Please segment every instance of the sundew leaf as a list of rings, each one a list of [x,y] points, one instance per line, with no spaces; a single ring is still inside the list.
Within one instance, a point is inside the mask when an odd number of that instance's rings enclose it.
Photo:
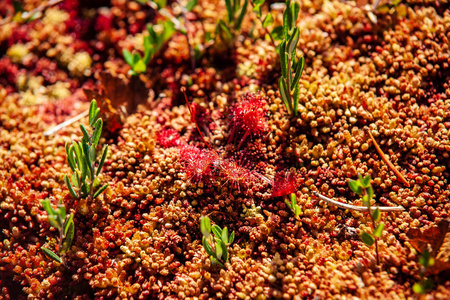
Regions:
[[[372,246],[375,241],[374,237],[368,233],[367,232],[363,232],[361,236],[362,241],[367,245],[370,246]]]
[[[47,256],[56,261],[59,263],[62,263],[62,259],[56,254],[52,251],[47,248],[43,247],[41,247],[41,249]]]

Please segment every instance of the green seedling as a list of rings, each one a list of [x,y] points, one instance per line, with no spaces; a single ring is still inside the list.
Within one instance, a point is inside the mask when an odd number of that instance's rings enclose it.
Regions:
[[[300,207],[298,206],[296,196],[294,193],[290,194],[290,201],[287,199],[285,199],[285,202],[288,207],[289,207],[296,217],[298,220],[300,213],[301,215],[301,211],[302,212]]]
[[[147,72],[147,66],[155,55],[163,46],[166,41],[169,40],[175,31],[175,26],[173,22],[169,20],[165,20],[165,21],[161,23],[162,31],[155,31],[155,25],[150,24],[146,27],[149,34],[144,37],[144,55],[142,56],[138,53],[133,54],[129,51],[124,48],[123,53],[124,58],[128,65],[130,65],[131,69],[129,72],[130,75],[135,76]]]
[[[415,293],[422,294],[422,295],[427,293],[428,291],[432,290],[434,285],[432,279],[428,278],[425,277],[425,273],[428,268],[434,265],[435,261],[431,256],[430,252],[426,249],[419,258],[419,263],[421,264],[421,268],[420,273],[421,281],[417,283],[414,284],[412,289]]]
[[[268,27],[272,25],[274,21],[274,17],[273,16],[270,12],[266,14],[264,18],[263,19],[261,8],[265,1],[263,0],[256,0],[254,1],[250,0],[250,4],[251,3],[253,7],[252,11],[256,14],[262,25],[265,31],[267,36],[270,38],[272,45],[276,48],[275,40],[279,41],[283,40],[282,39],[283,26],[278,26],[273,29],[271,33],[268,28]]]
[[[234,231],[229,235],[227,227],[222,229],[217,225],[213,225],[212,228],[209,217],[202,217],[200,224],[201,232],[203,236],[202,241],[203,246],[207,254],[210,255],[210,258],[213,264],[217,264],[224,268],[224,264],[229,261],[229,255],[227,247],[234,241],[235,236]]]
[[[70,249],[73,239],[74,235],[74,229],[73,214],[68,215],[67,217],[65,208],[61,201],[59,203],[56,210],[52,207],[49,200],[47,199],[41,201],[43,208],[47,211],[48,215],[48,220],[51,226],[55,227],[59,231],[58,246],[57,254],[51,250],[45,247],[41,247],[42,250],[46,255],[59,263],[63,263],[66,267],[65,253]]]
[[[289,114],[296,116],[298,115],[299,91],[299,83],[301,75],[303,71],[305,62],[304,57],[296,58],[296,51],[299,38],[299,28],[295,26],[299,11],[299,4],[295,2],[291,3],[290,0],[286,0],[286,8],[283,14],[283,35],[284,37],[279,46],[279,52],[281,69],[282,75],[279,79],[279,89],[282,100]]]
[[[350,180],[348,184],[351,190],[358,195],[362,196],[363,205],[367,207],[372,223],[373,229],[373,233],[363,232],[361,236],[362,241],[368,246],[375,244],[376,256],[378,265],[380,264],[378,246],[378,240],[381,236],[385,225],[381,222],[380,224],[381,213],[378,207],[374,209],[371,206],[371,201],[374,195],[373,189],[371,185],[371,178],[369,174],[363,178],[360,174],[358,180]],[[375,224],[380,223],[377,225]]]
[[[217,27],[216,34],[218,36],[226,43],[228,44],[232,41],[234,41],[235,37],[239,34],[244,16],[245,16],[248,4],[248,0],[233,0],[225,0],[226,9],[227,13],[225,20],[220,20]]]
[[[99,115],[100,110],[95,100],[91,102],[89,113],[89,131],[84,125],[80,124],[83,137],[81,142],[73,142],[70,146],[67,142],[65,146],[68,163],[73,172],[71,176],[65,174],[64,180],[72,196],[77,199],[89,197],[89,200],[93,200],[105,190],[109,185],[109,183],[100,187],[100,182],[97,176],[100,174],[103,165],[105,161],[108,150],[108,145],[106,145],[98,165],[96,163],[97,152],[96,148],[99,142],[102,130],[103,122]]]

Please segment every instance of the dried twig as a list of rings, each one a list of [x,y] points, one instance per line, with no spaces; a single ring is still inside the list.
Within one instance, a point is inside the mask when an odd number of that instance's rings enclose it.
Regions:
[[[47,131],[46,131],[42,134],[45,136],[49,136],[55,133],[61,129],[75,122],[88,115],[89,114],[89,110],[87,110],[78,115],[61,123]]]
[[[322,195],[315,191],[314,190],[313,194],[320,199],[332,205],[334,205],[341,208],[346,209],[362,212],[368,212],[368,207],[362,206],[357,206],[340,202],[337,201]],[[375,210],[377,208],[382,212],[394,212],[403,211],[406,209],[405,208],[401,206],[397,206],[395,207],[371,207],[371,211]]]
[[[409,183],[406,180],[403,176],[397,169],[387,158],[384,153],[381,149],[371,133],[370,129],[367,129],[368,132],[370,137],[372,140],[376,149],[383,160],[388,166],[395,174],[397,177],[406,187],[410,187]]]

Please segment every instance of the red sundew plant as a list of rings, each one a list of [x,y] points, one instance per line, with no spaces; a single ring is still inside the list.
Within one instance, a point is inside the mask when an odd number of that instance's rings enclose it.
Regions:
[[[239,149],[240,147],[247,137],[253,137],[261,134],[267,129],[267,111],[266,102],[264,98],[261,94],[251,93],[246,95],[245,95],[243,100],[235,105],[235,106],[232,110],[232,117],[231,121],[232,127],[232,131],[230,135],[230,140],[235,135],[237,131],[243,132],[243,136],[238,146]]]
[[[238,189],[240,192],[240,185],[246,186],[250,182],[254,180],[254,171],[249,170],[243,166],[242,161],[238,162],[231,159],[227,159],[220,162],[220,174],[226,179],[226,183],[230,182],[231,186]]]
[[[203,181],[213,176],[213,163],[218,157],[216,153],[210,150],[200,149],[194,146],[190,145],[186,145],[181,148],[180,153],[181,158],[185,163],[185,171],[187,176],[190,180],[194,182],[198,182]]]
[[[276,175],[274,180],[273,187],[271,195],[273,197],[279,197],[287,195],[294,193],[298,190],[299,184],[297,181],[295,174],[290,172],[281,172]]]
[[[162,147],[166,148],[171,147],[175,147],[179,145],[179,140],[180,136],[179,132],[174,129],[166,129],[161,131],[157,134],[157,138],[158,142]]]

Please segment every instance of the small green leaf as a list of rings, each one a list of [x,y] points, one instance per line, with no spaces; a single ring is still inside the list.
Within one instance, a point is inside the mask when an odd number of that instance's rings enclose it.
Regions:
[[[292,20],[292,15],[290,6],[290,0],[289,1],[286,1],[286,8],[283,14],[283,24],[284,38],[287,39],[288,39],[289,35],[289,32],[291,28]]]
[[[69,179],[68,175],[65,175],[64,178],[64,182],[65,182],[67,187],[68,187],[70,193],[74,198],[78,198],[76,193],[75,192]],[[75,174],[77,173],[72,173]]]
[[[296,217],[298,217],[301,213],[301,209],[297,204],[295,207],[295,211],[294,212]]]
[[[222,257],[223,252],[223,248],[221,246],[220,242],[224,243],[222,242],[224,241],[219,240],[219,241],[215,243],[215,252],[216,258],[220,260]]]
[[[222,241],[226,244],[228,243],[228,230],[226,226],[222,231],[221,237]]]
[[[72,143],[72,147],[75,154],[76,161],[78,168],[78,169],[82,171],[83,160],[82,149],[80,145],[76,142],[73,141]]]
[[[211,226],[209,217],[202,217],[200,221],[200,226],[201,232],[203,236],[208,238],[210,235],[211,230]]]
[[[273,24],[274,20],[272,14],[268,13],[265,18],[263,22],[263,27],[267,27]]]
[[[292,2],[292,8],[291,6],[292,16],[292,27],[295,26],[298,16],[298,15],[300,8],[299,3],[295,2]]]
[[[56,219],[57,217],[56,213],[55,215],[48,215],[48,221],[50,224],[52,226],[58,229],[60,228],[60,224],[58,223]]]
[[[231,0],[225,0],[226,7],[227,13],[227,19],[229,24],[231,24],[232,21],[234,16],[233,15],[233,11],[232,7]]]
[[[289,100],[287,96],[287,89],[286,84],[283,78],[281,76],[279,79],[279,85],[280,95],[283,102],[289,114],[291,113]]]
[[[368,246],[372,246],[375,241],[374,237],[368,233],[367,232],[363,232],[361,236],[362,241]]]
[[[373,236],[378,238],[381,237],[382,233],[383,230],[385,226],[384,223],[380,223],[375,229],[373,232]]]
[[[137,74],[145,73],[147,71],[147,67],[143,60],[141,58],[135,65],[133,69]]]
[[[370,175],[369,175],[365,176],[365,177],[361,179],[362,186],[367,189],[368,188],[370,187],[370,183],[371,179]]]
[[[93,196],[94,199],[102,193],[109,185],[109,183],[105,185],[98,189]]]
[[[219,265],[223,268],[225,268],[223,264],[215,258],[212,256],[210,257],[212,264],[215,264]]]
[[[68,236],[67,235],[71,222],[73,225],[73,218],[74,216],[72,212],[64,223],[64,236]]]
[[[101,118],[95,122],[95,123],[93,127],[94,128],[94,132],[92,138],[92,143],[96,146],[97,146],[101,136],[103,122]]]
[[[44,209],[47,211],[48,215],[56,215],[56,213],[54,209],[52,207],[49,200],[47,199],[45,199],[41,201],[41,203]]]
[[[97,176],[99,175],[101,171],[107,155],[107,154],[109,148],[107,144],[104,150],[98,166],[96,174]]]
[[[233,231],[229,237],[229,244],[233,243],[233,242],[235,238],[235,232]]]
[[[419,263],[425,267],[426,268],[427,268],[435,264],[435,262],[434,258],[432,258],[428,250],[426,248],[425,250],[419,258]]]
[[[139,53],[135,53],[133,56],[133,69],[135,69],[135,67],[139,60],[140,61],[142,59],[140,54]]]
[[[293,87],[291,88],[295,89],[298,86],[300,78],[302,74],[304,68],[305,62],[305,61],[304,57],[300,57],[296,65],[295,74],[293,81]]]
[[[145,65],[149,65],[148,64],[150,61],[152,54],[152,49],[150,41],[150,37],[147,35],[145,36],[144,37],[144,56],[143,61]]]
[[[377,207],[376,209],[372,211],[372,217],[375,221],[379,221],[381,217],[381,214],[379,208]]]
[[[63,204],[60,202],[56,211],[59,219],[58,221],[61,225],[63,225],[64,221],[66,218],[66,210],[64,204]]]
[[[166,20],[163,24],[164,31],[158,44],[158,50],[160,49],[163,43],[170,39],[172,35],[176,32],[175,24],[171,21],[170,20]]]
[[[67,252],[70,248],[71,247],[74,235],[74,229],[73,214],[71,214],[71,218],[69,222],[66,223],[65,235],[65,239],[61,250],[61,253],[63,253]]]
[[[295,50],[296,50],[299,38],[299,29],[296,27],[295,26],[293,33],[290,38],[286,46],[286,49],[285,49],[288,54],[288,56],[291,60],[294,55],[295,58]]]
[[[292,204],[291,208],[293,208],[297,205],[297,201],[296,196],[294,193],[291,193],[290,196],[291,204]]]
[[[41,249],[47,256],[56,261],[59,263],[62,263],[62,259],[56,254],[52,251],[44,247],[41,247]]]
[[[415,283],[412,288],[415,293],[421,294],[425,294],[426,292],[424,288],[423,287],[421,282],[417,283]]]
[[[356,194],[360,195],[362,193],[362,189],[358,181],[354,180],[349,180],[348,184],[351,190]]]
[[[362,199],[363,205],[369,208],[371,204],[369,199],[368,195],[363,195]]]
[[[187,11],[192,11],[192,10],[197,4],[198,0],[191,0],[187,3],[186,7]]]
[[[279,41],[283,39],[283,26],[277,26],[272,30],[271,35],[274,40]]]
[[[228,257],[229,259],[226,243],[223,242],[225,241],[220,241],[220,246],[222,249],[223,260],[226,262],[228,262]]]
[[[373,198],[374,194],[374,192],[372,186],[369,186],[366,190],[369,200]]]
[[[94,164],[96,156],[96,149],[94,145],[91,145],[88,150],[89,152],[88,151],[89,157],[89,162],[91,166]]]
[[[299,87],[300,86],[296,85],[294,90],[293,101],[293,106],[294,116],[296,116],[298,115],[298,111],[299,95]]]
[[[70,177],[70,182],[73,186],[77,188],[77,189],[80,188],[80,183],[78,181],[78,177],[76,172],[74,172]],[[67,176],[69,175],[64,175]]]
[[[293,208],[291,202],[287,199],[284,200],[287,206],[292,210],[293,210]]]
[[[280,62],[282,77],[286,79],[287,78],[288,78],[287,70],[288,66],[288,58],[286,55],[286,42],[284,39],[280,45],[280,54],[279,52],[280,58]]]
[[[128,65],[130,65],[133,69],[134,65],[133,56],[128,50],[125,49],[124,48],[123,53],[124,58]],[[90,120],[92,120],[91,118],[90,116]]]
[[[248,2],[248,0],[245,0],[239,16],[236,22],[235,28],[237,29],[235,30],[240,30],[243,19],[246,13]]]
[[[209,255],[214,256],[215,254],[210,245],[207,241],[204,235],[202,238],[202,243],[206,253]]]
[[[90,104],[89,115],[89,126],[93,126],[92,125],[95,121],[95,116],[97,109],[98,109],[96,99],[92,100]],[[124,51],[126,51],[125,49]]]
[[[231,40],[232,38],[232,34],[230,30],[226,24],[221,20],[219,20],[218,29],[219,33],[223,32],[225,35],[225,40]]]
[[[254,1],[253,5],[254,4],[252,11],[256,14],[258,18],[261,18],[261,6],[260,4],[256,4]]]
[[[215,235],[217,239],[221,239],[222,237],[222,229],[217,225],[213,225],[212,227],[212,231],[214,235]]]

